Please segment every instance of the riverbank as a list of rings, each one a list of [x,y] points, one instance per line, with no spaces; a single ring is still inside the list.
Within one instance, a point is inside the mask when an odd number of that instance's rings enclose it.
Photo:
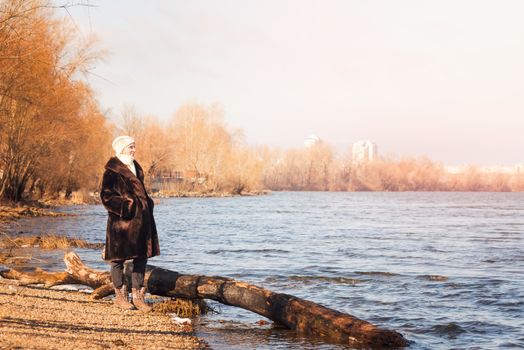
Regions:
[[[25,217],[32,217],[49,216],[53,217],[64,216],[68,216],[72,214],[60,213],[51,211],[49,207],[28,205],[14,206],[4,205],[0,205],[0,223],[19,219]]]
[[[32,200],[15,204],[4,204],[0,203],[0,223],[19,219],[24,217],[55,216],[68,216],[72,214],[58,212],[54,212],[53,208],[73,206],[74,205],[91,205],[102,204],[97,193],[87,193],[82,192],[78,193],[74,192],[71,199],[60,198],[56,199]],[[243,192],[238,194],[227,192],[169,191],[159,191],[151,192],[151,196],[158,204],[162,199],[169,198],[209,198],[232,197],[241,196],[245,197],[267,195],[273,193],[269,190],[263,190],[259,191]]]
[[[145,314],[135,310],[123,311],[113,306],[111,300],[101,300],[91,301],[87,293],[54,290],[18,285],[17,281],[0,278],[0,349],[73,349],[77,350],[88,349],[128,348],[139,349],[206,349],[206,345],[194,335],[192,326],[175,324],[168,315],[156,313]]]
[[[160,191],[151,193],[151,198],[174,198],[172,197],[181,198],[206,198],[227,197],[231,197],[244,196],[242,197],[254,196],[267,195],[273,192],[269,190],[261,190],[259,191],[253,191],[237,193],[227,192],[202,192],[194,191],[196,192],[186,191]]]

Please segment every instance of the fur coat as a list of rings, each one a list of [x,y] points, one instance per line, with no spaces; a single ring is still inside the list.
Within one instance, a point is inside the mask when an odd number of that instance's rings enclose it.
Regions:
[[[105,260],[124,260],[136,258],[149,258],[160,254],[157,232],[153,212],[154,203],[147,193],[144,184],[144,172],[138,163],[134,161],[136,169],[136,177],[130,169],[116,157],[111,157],[106,165],[102,183],[101,196],[102,202],[108,213],[105,250],[103,255]]]

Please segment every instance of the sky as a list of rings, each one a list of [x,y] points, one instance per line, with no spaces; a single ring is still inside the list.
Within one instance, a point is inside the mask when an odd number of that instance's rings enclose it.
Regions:
[[[303,139],[314,133],[342,154],[356,141],[369,139],[377,143],[379,154],[398,157],[425,157],[449,165],[508,165],[524,163],[524,5],[524,1],[442,0],[339,0],[236,0],[146,1],[88,0],[91,7],[77,6],[70,9],[68,16],[82,36],[96,35],[99,40],[98,46],[108,51],[106,58],[94,65],[88,79],[95,90],[102,107],[115,119],[126,106],[133,106],[141,113],[169,120],[183,104],[193,102],[209,105],[218,103],[222,106],[228,127],[242,129],[249,145],[267,145],[286,149],[303,147]]]

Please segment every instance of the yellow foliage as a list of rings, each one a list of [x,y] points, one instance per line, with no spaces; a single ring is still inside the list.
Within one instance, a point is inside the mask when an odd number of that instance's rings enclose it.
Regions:
[[[3,172],[0,182],[0,200],[20,201],[25,190],[45,192],[56,192],[63,190],[69,193],[81,186],[92,185],[94,169],[100,165],[100,160],[109,135],[105,123],[105,119],[100,112],[89,87],[76,77],[87,71],[91,63],[99,57],[100,52],[93,50],[93,40],[82,40],[65,21],[56,19],[53,10],[46,1],[16,0],[7,0],[0,3],[0,104],[0,168]]]

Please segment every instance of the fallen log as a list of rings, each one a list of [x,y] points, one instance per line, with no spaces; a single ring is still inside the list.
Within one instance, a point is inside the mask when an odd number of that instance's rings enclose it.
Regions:
[[[195,299],[211,299],[227,305],[236,306],[254,312],[280,324],[284,325],[302,335],[319,337],[332,341],[360,347],[385,348],[394,348],[407,346],[408,342],[401,334],[395,331],[380,328],[366,321],[361,320],[354,316],[336,311],[315,303],[291,295],[280,293],[275,293],[263,288],[228,278],[216,276],[188,275],[154,266],[148,264],[146,272],[145,281],[151,294],[162,296]],[[33,274],[12,270],[0,272],[3,277],[21,279],[27,284],[34,278],[35,283],[47,283],[43,281],[47,276],[53,284],[78,283],[83,284],[96,288],[92,296],[97,298],[109,295],[113,292],[108,272],[91,269],[83,263],[76,253],[70,252],[63,257],[67,267],[67,279],[62,272],[44,274],[40,269],[39,274]]]
[[[0,275],[4,278],[18,280],[21,285],[38,284],[44,284],[44,286],[48,288],[56,285],[71,284],[80,283],[72,276],[66,272],[48,272],[38,268],[33,271],[29,272],[23,272],[13,269],[9,269],[0,271]]]

